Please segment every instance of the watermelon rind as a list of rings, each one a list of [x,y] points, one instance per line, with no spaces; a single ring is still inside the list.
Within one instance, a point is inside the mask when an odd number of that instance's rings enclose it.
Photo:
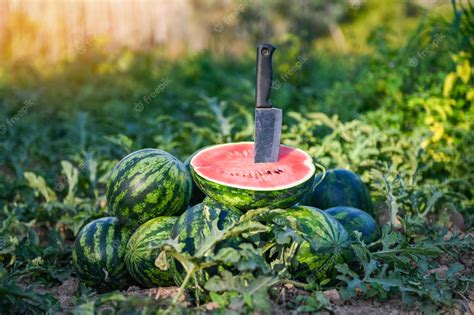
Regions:
[[[127,243],[127,248],[125,258],[127,269],[131,276],[141,285],[148,288],[152,287],[169,286],[174,285],[173,275],[170,270],[161,270],[155,266],[155,261],[160,253],[160,247],[164,241],[170,239],[170,232],[177,220],[177,217],[162,216],[152,219],[144,223],[136,230]]]
[[[357,231],[361,233],[361,238],[367,245],[379,239],[380,235],[380,231],[378,226],[374,218],[369,214],[362,210],[350,207],[332,207],[324,211],[332,216],[340,222],[344,227],[349,234],[352,240],[354,241],[355,237],[353,232]]]
[[[238,209],[221,204],[211,199],[206,199],[206,201],[187,209],[177,220],[171,231],[171,238],[176,238],[185,245],[182,251],[191,254],[189,255],[194,255],[204,238],[211,234],[212,224],[217,220],[217,228],[221,230],[230,225],[236,222],[240,219],[241,213]]]
[[[302,242],[295,256],[296,262],[290,270],[291,275],[296,279],[307,280],[310,275],[318,280],[331,279],[335,276],[335,265],[343,262],[350,245],[349,235],[342,225],[335,219],[328,214],[321,210],[313,207],[305,206],[296,206],[289,209],[281,216],[287,220],[290,228],[303,234],[310,240],[312,244],[306,240]]]
[[[189,203],[191,207],[192,206],[202,202],[206,197],[206,196],[197,185],[193,179],[192,184],[192,191],[190,201]],[[190,176],[191,176],[191,171],[190,162],[193,157],[202,150],[198,150],[189,156],[184,162],[184,164]]]
[[[322,180],[323,174],[315,175],[313,187],[300,202],[300,204],[315,207],[323,210],[338,206],[344,206],[351,207],[363,210],[373,215],[373,208],[371,198],[367,187],[357,174],[345,169],[332,169],[327,171],[323,179]]]
[[[123,223],[134,228],[147,221],[158,216],[170,216],[179,215],[187,208],[191,194],[192,181],[183,163],[172,155],[162,150],[156,149],[144,149],[132,153],[123,158],[113,169],[109,178],[107,188],[107,199],[109,206],[109,211]]]
[[[126,245],[131,233],[128,228],[120,224],[116,217],[105,217],[93,221],[84,226],[78,234],[73,246],[72,259],[78,275],[87,285],[103,288],[118,288],[122,286],[126,283],[128,276],[124,258],[126,249]]]
[[[207,197],[204,202],[187,209],[177,220],[171,231],[171,238],[179,240],[177,241],[184,245],[182,251],[192,256],[199,250],[204,240],[212,234],[212,226],[217,223],[217,228],[221,230],[235,223],[240,219],[241,213],[238,209],[223,205]],[[216,274],[218,270],[224,268],[223,265],[218,268],[210,268],[197,274],[196,278],[202,286],[210,276]],[[174,274],[174,280],[177,285],[181,285],[185,275],[185,271],[179,263],[175,262],[174,266],[175,270]],[[239,241],[235,239],[229,239],[218,245],[215,249],[215,253],[221,248],[231,246],[236,247]]]
[[[272,188],[244,187],[220,182],[217,180],[203,177],[198,173],[193,166],[193,160],[199,155],[195,155],[191,160],[191,172],[194,180],[198,187],[209,197],[225,205],[232,206],[244,211],[247,210],[265,207],[276,208],[287,208],[297,203],[308,193],[312,186],[315,170],[311,157],[305,152],[299,149],[296,149],[308,156],[305,162],[309,167],[308,175],[304,178],[296,182],[290,183],[286,185]],[[202,152],[218,147],[239,144],[241,143],[230,143],[215,146],[199,151]]]

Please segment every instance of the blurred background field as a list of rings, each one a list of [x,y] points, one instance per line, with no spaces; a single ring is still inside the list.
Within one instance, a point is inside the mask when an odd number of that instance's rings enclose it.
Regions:
[[[290,33],[305,40],[311,46],[313,40],[329,36],[330,41],[319,41],[317,45],[340,52],[367,52],[366,42],[369,32],[376,27],[390,27],[394,33],[391,40],[400,45],[409,30],[414,28],[419,17],[427,11],[449,12],[449,1],[441,0],[390,1],[340,0],[331,2],[302,0],[291,3],[284,1],[254,1],[204,0],[200,1],[184,0],[169,1],[163,0],[148,0],[132,1],[110,0],[95,1],[55,0],[32,1],[2,0],[0,15],[2,56],[9,58],[18,58],[44,56],[51,60],[83,53],[90,44],[106,47],[118,47],[125,46],[135,49],[148,49],[157,47],[171,55],[207,50],[213,53],[230,53],[237,55],[244,53],[257,42],[266,39],[279,39]]]
[[[473,214],[474,92],[472,75],[474,34],[474,10],[471,1],[389,0],[299,1],[153,0],[130,1],[18,0],[0,0],[0,217],[2,222],[0,255],[17,255],[15,268],[39,274],[39,283],[52,285],[71,276],[69,240],[86,221],[106,214],[104,184],[113,165],[126,153],[145,147],[161,148],[184,160],[189,154],[209,144],[252,139],[256,44],[265,40],[278,46],[274,58],[276,83],[271,102],[284,109],[284,143],[305,149],[326,167],[344,167],[359,173],[370,186],[382,222],[406,226],[408,232],[426,234],[427,222],[468,230],[472,227]],[[5,268],[1,267],[4,284],[11,280]],[[443,297],[433,305],[450,303],[450,298]],[[429,291],[423,291],[423,298],[434,300]],[[29,260],[41,257],[40,268]],[[454,224],[452,217],[462,218]]]

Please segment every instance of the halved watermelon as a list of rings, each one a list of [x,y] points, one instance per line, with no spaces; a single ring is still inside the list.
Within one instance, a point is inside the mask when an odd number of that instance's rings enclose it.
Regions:
[[[254,142],[241,142],[218,145],[201,150],[191,159],[190,164],[194,180],[201,190],[209,197],[224,204],[236,207],[243,210],[265,207],[272,207],[287,208],[298,202],[308,191],[311,187],[315,169],[311,156],[302,150],[281,145],[279,159],[276,163],[254,163]]]

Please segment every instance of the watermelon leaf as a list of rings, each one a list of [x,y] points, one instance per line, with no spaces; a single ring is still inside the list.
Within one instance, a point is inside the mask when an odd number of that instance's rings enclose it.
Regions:
[[[205,289],[214,292],[237,292],[240,298],[233,301],[231,308],[235,310],[239,310],[246,305],[252,309],[258,310],[266,313],[270,313],[270,301],[268,293],[268,288],[279,282],[278,278],[272,277],[259,276],[255,278],[250,274],[243,274],[236,276],[227,271],[223,271],[219,276],[212,277],[205,285]]]
[[[41,194],[48,203],[56,201],[57,199],[56,193],[48,186],[46,182],[42,176],[38,176],[35,174],[31,172],[26,172],[25,171],[24,176],[28,183],[28,185],[38,193]]]
[[[78,179],[79,175],[78,169],[73,166],[69,161],[61,161],[62,170],[64,174],[66,177],[68,185],[68,193],[63,202],[67,205],[74,205],[74,202],[76,187],[78,183]]]

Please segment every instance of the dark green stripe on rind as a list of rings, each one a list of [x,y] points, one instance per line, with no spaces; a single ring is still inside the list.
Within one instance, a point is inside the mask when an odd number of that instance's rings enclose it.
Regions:
[[[304,182],[290,188],[280,190],[266,191],[251,190],[231,187],[223,185],[201,177],[192,167],[191,167],[193,179],[201,190],[205,192],[207,196],[223,204],[235,207],[241,210],[247,210],[265,207],[274,208],[287,208],[299,202],[308,192],[312,187],[314,174]]]
[[[367,213],[359,209],[354,208],[350,207],[335,207],[325,210],[325,212],[332,216],[340,222],[344,227],[351,237],[352,241],[354,238],[353,232],[357,231],[361,233],[361,239],[367,244],[376,241],[380,236],[380,231],[374,218]]]
[[[327,171],[323,181],[320,183],[322,174],[317,175],[314,179],[314,183],[312,188],[301,201],[300,204],[317,207],[324,210],[330,208],[338,206],[343,206],[352,207],[363,210],[373,215],[373,208],[369,192],[366,185],[361,180],[358,175],[348,170],[340,169],[333,169]]]
[[[205,198],[206,196],[197,185],[193,179],[192,186],[192,192],[190,200],[190,205],[192,206],[202,202]],[[205,148],[203,148],[190,155],[184,162],[184,164],[190,176],[191,176],[191,169],[190,162],[193,157],[198,153]]]
[[[139,227],[132,236],[128,243],[125,258],[127,268],[132,277],[142,285],[146,287],[163,286],[170,286],[174,284],[172,270],[163,271],[155,266],[155,261],[160,252],[159,249],[163,241],[170,238],[170,232],[178,217],[159,217],[148,221]]]
[[[182,251],[194,255],[201,245],[205,238],[210,235],[213,223],[217,223],[217,228],[221,230],[238,221],[242,213],[236,208],[225,206],[211,199],[206,198],[204,202],[196,205],[186,210],[178,219],[171,232],[171,238],[177,238],[179,242],[185,245]],[[219,268],[212,268],[203,272],[199,272],[196,276],[199,284],[203,285],[210,276],[218,272],[218,270],[224,270],[227,266],[219,266]],[[174,278],[177,285],[181,284],[184,277],[184,270],[176,261]],[[215,250],[216,252],[221,248],[230,246],[235,247],[240,241],[236,239],[230,239],[221,243]]]
[[[120,161],[114,168],[108,181],[107,196],[110,211],[127,225],[136,227],[140,224],[152,218],[162,215],[176,215],[182,213],[187,207],[191,194],[192,180],[183,163],[170,154],[158,149],[144,149],[130,154]]]
[[[171,231],[171,237],[174,238],[178,237],[178,241],[183,242],[185,245],[184,251],[192,255],[193,255],[206,236],[210,235],[213,222],[217,221],[217,227],[221,230],[225,227],[239,220],[241,214],[240,211],[235,208],[223,205],[208,199],[207,201],[194,206],[188,209],[181,215]]]
[[[77,237],[73,247],[73,261],[78,274],[87,284],[98,287],[119,287],[125,283],[127,276],[124,260],[125,249],[129,234],[128,229],[120,225],[118,219],[114,217],[105,217],[91,222],[82,228]]]
[[[290,221],[290,227],[306,235],[316,247],[315,249],[307,240],[301,244],[296,256],[298,263],[291,271],[295,278],[304,279],[311,275],[320,280],[331,277],[334,271],[334,267],[336,263],[343,262],[344,253],[349,249],[349,235],[341,224],[329,215],[318,209],[312,207],[302,206],[296,206],[291,208],[282,216]]]

